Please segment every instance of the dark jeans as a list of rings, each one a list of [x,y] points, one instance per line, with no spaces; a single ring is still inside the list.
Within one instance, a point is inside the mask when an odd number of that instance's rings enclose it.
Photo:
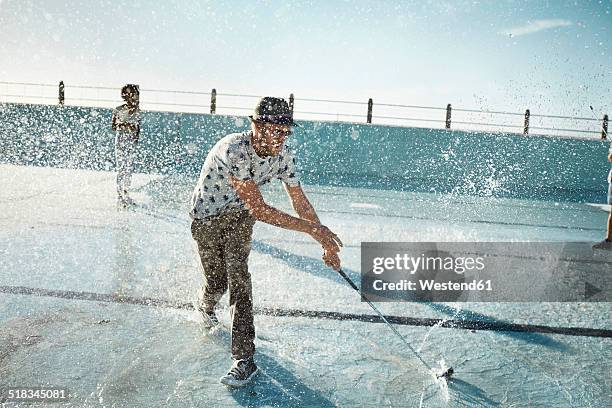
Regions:
[[[255,349],[254,343],[255,331],[253,320],[252,291],[251,278],[248,268],[248,257],[250,252],[253,227],[255,220],[247,211],[239,211],[226,213],[207,221],[201,220],[193,220],[191,227],[192,236],[197,243],[204,276],[204,283],[199,302],[201,307],[208,311],[212,310],[229,287],[232,342],[232,356],[235,360],[253,356]]]

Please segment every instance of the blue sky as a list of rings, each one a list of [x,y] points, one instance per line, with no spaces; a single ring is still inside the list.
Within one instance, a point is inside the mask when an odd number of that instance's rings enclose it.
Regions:
[[[297,96],[355,100],[373,99],[380,102],[444,106],[451,102],[456,107],[518,111],[528,108],[537,112],[589,116],[589,104],[599,112],[612,113],[612,1],[358,1],[156,1],[46,1],[0,0],[0,55],[0,80],[55,83],[61,79],[72,84],[117,86],[132,81],[146,88],[209,90],[214,87],[220,92],[285,95],[293,91]]]

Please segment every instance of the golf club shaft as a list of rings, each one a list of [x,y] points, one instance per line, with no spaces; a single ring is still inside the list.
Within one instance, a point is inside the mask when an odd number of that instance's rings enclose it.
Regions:
[[[375,306],[369,300],[364,297],[362,297],[368,304],[378,315],[383,321],[402,341],[409,349],[419,360],[426,367],[431,371],[432,369],[422,358],[418,353],[408,342],[397,330]],[[360,290],[356,285],[346,274],[341,268],[337,271],[351,286],[351,287],[361,294]]]

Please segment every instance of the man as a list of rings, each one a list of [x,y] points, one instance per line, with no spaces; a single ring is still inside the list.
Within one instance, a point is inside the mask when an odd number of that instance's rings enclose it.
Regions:
[[[607,225],[607,231],[606,238],[602,241],[594,245],[593,244],[593,249],[601,249],[612,250],[612,167],[608,176],[608,189],[607,202],[610,207],[609,209],[610,211],[608,218]],[[612,142],[608,154],[608,161],[612,162]]]
[[[338,236],[321,224],[317,215],[301,187],[296,173],[294,156],[284,142],[292,133],[291,129],[295,124],[287,102],[281,98],[265,97],[260,100],[251,119],[251,131],[227,135],[212,148],[205,161],[191,201],[192,235],[197,243],[204,276],[204,285],[198,294],[197,307],[209,328],[218,323],[214,308],[229,286],[233,364],[227,375],[221,377],[220,382],[229,386],[239,387],[248,383],[258,371],[253,359],[255,331],[253,321],[251,280],[248,268],[248,260],[254,223],[258,220],[282,228],[308,234],[322,245],[324,263],[337,270],[341,267],[338,253],[342,244]],[[266,204],[258,187],[277,178],[282,181],[298,217],[290,215]]]
[[[121,95],[125,103],[114,109],[112,116],[112,130],[116,132],[115,147],[115,151],[117,171],[117,187],[118,199],[117,204],[120,209],[135,204],[128,194],[128,190],[131,183],[131,178],[134,166],[134,158],[139,138],[141,115],[139,107],[139,89],[137,85],[127,84],[121,89]]]

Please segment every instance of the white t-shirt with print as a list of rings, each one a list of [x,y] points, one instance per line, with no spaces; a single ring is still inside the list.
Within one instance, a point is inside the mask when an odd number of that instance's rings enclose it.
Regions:
[[[126,103],[115,108],[113,112],[115,119],[117,125],[130,124],[130,125],[139,126],[141,119],[141,113],[139,108],[135,109],[132,113]]]
[[[230,181],[230,175],[243,181],[252,180],[259,186],[264,185],[274,179],[278,179],[290,186],[297,186],[301,184],[296,173],[294,155],[288,146],[284,145],[282,151],[276,156],[262,158],[257,155],[251,143],[252,131],[230,134],[218,141],[208,154],[201,171],[200,176],[192,196],[190,215],[192,219],[201,219],[233,211],[238,211],[246,209],[244,202],[238,197]]]

